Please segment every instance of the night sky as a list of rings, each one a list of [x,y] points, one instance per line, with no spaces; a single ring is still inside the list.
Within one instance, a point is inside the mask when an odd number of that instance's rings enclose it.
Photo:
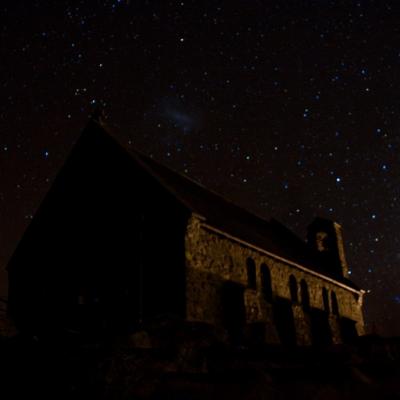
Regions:
[[[304,238],[307,226],[316,215],[336,220],[343,225],[345,244],[353,280],[367,291],[366,314],[369,327],[389,335],[400,334],[400,230],[400,6],[399,1],[269,1],[265,0],[219,1],[32,1],[5,0],[1,2],[0,51],[0,266],[2,270],[48,188],[96,106],[103,106],[107,122],[123,145],[137,149],[191,177],[239,204],[266,218],[275,217]],[[0,283],[5,294],[6,276],[4,271]]]

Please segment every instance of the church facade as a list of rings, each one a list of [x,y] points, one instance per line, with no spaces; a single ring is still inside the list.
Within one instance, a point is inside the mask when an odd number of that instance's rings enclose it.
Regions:
[[[55,332],[132,331],[145,322],[161,315],[178,317],[185,321],[215,327],[225,339],[239,342],[247,340],[273,344],[301,345],[343,343],[363,334],[362,302],[364,293],[349,280],[340,224],[318,217],[309,227],[307,241],[303,241],[274,219],[267,222],[185,177],[135,151],[128,151],[115,140],[99,121],[92,120],[85,129],[54,181],[9,263],[9,313],[19,330],[40,336]]]

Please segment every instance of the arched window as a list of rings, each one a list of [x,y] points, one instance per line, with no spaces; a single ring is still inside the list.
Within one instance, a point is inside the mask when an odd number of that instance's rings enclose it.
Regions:
[[[322,296],[324,309],[328,314],[330,311],[329,302],[329,298],[327,289],[325,288],[323,288],[322,291]]]
[[[270,270],[266,264],[262,264],[261,267],[261,274],[262,290],[265,300],[270,302],[272,299],[272,286]]]
[[[335,292],[332,291],[331,294],[331,301],[332,313],[335,315],[339,315],[339,310],[337,298]]]
[[[298,301],[298,291],[297,282],[296,278],[292,275],[290,275],[289,280],[289,286],[291,299],[293,303],[297,303]]]
[[[247,261],[247,275],[248,287],[252,289],[256,289],[257,286],[256,281],[256,266],[254,261],[252,258],[248,258]]]
[[[301,295],[301,299],[303,307],[306,310],[308,310],[310,306],[309,297],[308,286],[305,280],[303,278],[300,283]]]

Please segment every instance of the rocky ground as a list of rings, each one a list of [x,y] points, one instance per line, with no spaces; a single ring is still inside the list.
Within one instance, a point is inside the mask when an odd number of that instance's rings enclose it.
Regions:
[[[133,334],[111,338],[79,335],[70,332],[61,336],[49,335],[45,337],[3,336],[0,341],[0,399],[12,398],[95,399],[226,399],[294,399],[298,400],[363,399],[400,399],[400,339],[385,339],[375,336],[362,337],[350,346],[333,346],[324,349],[306,348],[288,349],[277,347],[242,345],[228,345],[218,341],[213,333],[203,327],[164,321],[146,327]]]

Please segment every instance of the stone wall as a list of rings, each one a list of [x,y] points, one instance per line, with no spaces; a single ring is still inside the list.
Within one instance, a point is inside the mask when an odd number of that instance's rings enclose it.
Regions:
[[[310,309],[324,310],[323,287],[327,290],[329,301],[329,324],[332,334],[333,343],[340,343],[342,339],[339,327],[339,318],[345,317],[356,322],[356,328],[359,335],[363,334],[362,294],[354,292],[332,280],[325,279],[312,271],[293,264],[227,235],[209,226],[200,217],[193,215],[189,221],[186,238],[187,288],[187,320],[205,322],[218,326],[222,324],[224,309],[224,305],[221,298],[221,293],[224,283],[232,282],[243,288],[243,297],[246,323],[265,323],[266,331],[265,337],[267,341],[273,343],[277,341],[277,333],[274,324],[272,307],[277,298],[290,302],[296,331],[296,343],[303,345],[311,344],[311,331],[309,315],[302,305],[300,282],[304,280],[308,287]],[[272,300],[268,301],[263,294],[260,267],[265,264],[270,271],[272,291]],[[256,288],[248,288],[247,261],[250,257],[256,264]],[[297,302],[292,300],[289,285],[289,278],[292,274],[296,278],[297,284]],[[332,314],[332,292],[336,295],[339,310],[337,315]]]

